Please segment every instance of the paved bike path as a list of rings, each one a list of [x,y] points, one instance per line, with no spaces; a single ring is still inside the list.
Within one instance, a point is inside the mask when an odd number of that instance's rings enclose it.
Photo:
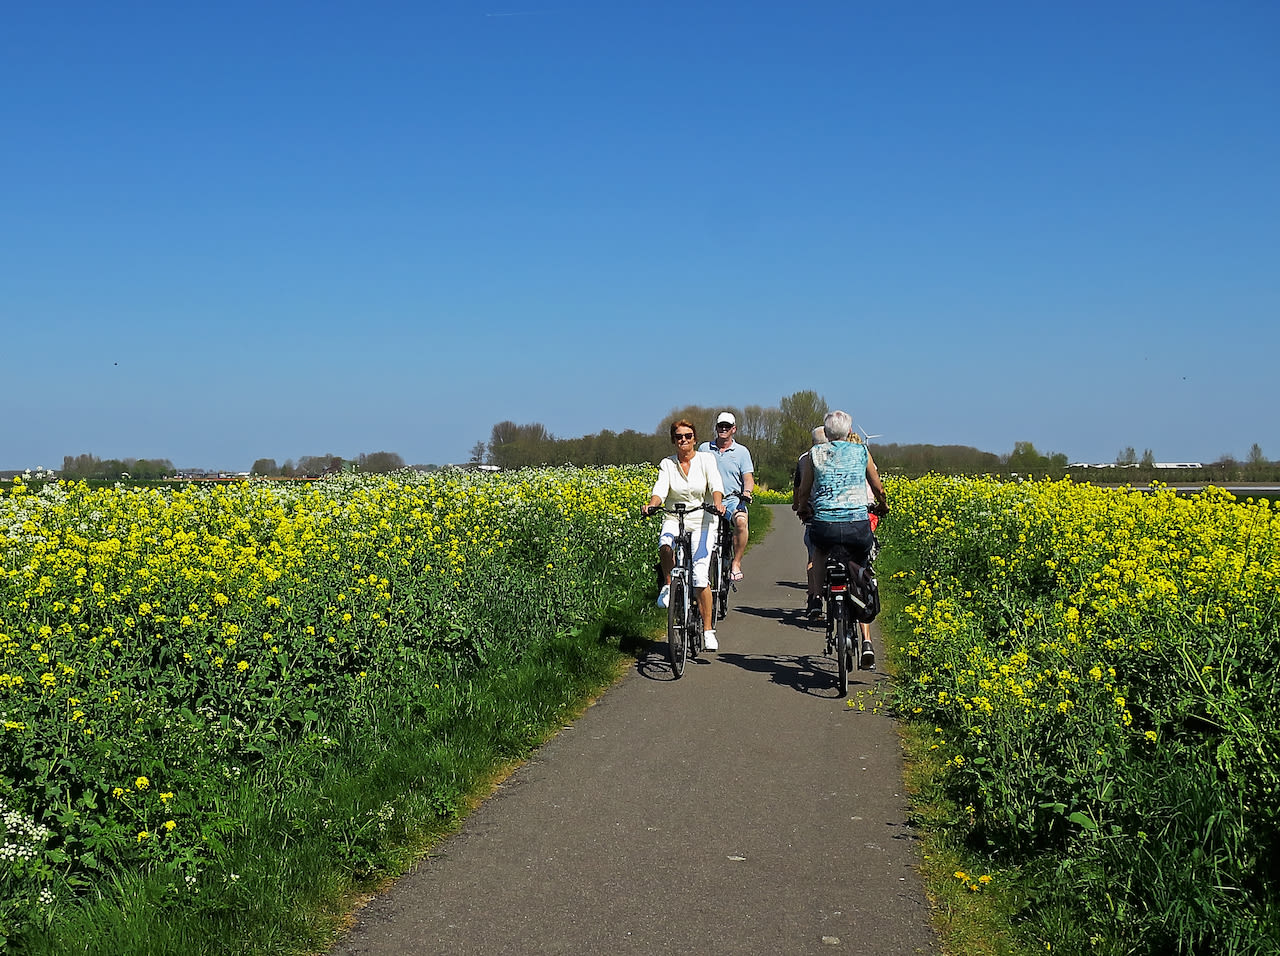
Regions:
[[[794,954],[846,952],[882,956],[939,952],[916,864],[920,849],[905,821],[900,748],[891,719],[845,704],[888,678],[863,672],[851,673],[849,698],[838,697],[821,627],[805,627],[797,610],[804,604],[802,531],[788,508],[777,505],[772,533],[749,551],[730,612],[717,628],[721,650],[689,663],[683,678],[672,681],[663,641],[656,642],[636,669],[511,776],[430,858],[359,912],[354,929],[332,951],[332,956],[430,954]]]

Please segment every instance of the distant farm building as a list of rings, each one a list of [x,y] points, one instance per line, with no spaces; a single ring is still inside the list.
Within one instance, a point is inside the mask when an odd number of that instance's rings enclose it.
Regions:
[[[1073,462],[1069,464],[1067,468],[1086,469],[1101,469],[1134,468],[1140,467],[1138,463],[1126,463],[1122,464],[1113,462],[1101,463]],[[1199,462],[1154,462],[1151,467],[1158,469],[1200,469],[1205,466]]]

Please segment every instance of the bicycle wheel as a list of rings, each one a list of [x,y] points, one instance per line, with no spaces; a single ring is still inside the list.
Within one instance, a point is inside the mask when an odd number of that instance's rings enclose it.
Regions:
[[[677,572],[673,572],[670,583],[667,638],[668,644],[668,654],[674,676],[679,679],[683,674],[688,654],[687,601],[685,583],[682,576]]]
[[[716,616],[722,620],[727,614],[728,597],[731,586],[730,576],[734,551],[732,534],[728,532],[722,534],[722,539],[719,551],[719,567],[717,587],[714,593],[716,601]]]
[[[708,585],[713,595],[713,621],[718,619],[721,615],[719,609],[719,596],[723,577],[720,558],[720,552],[718,548],[711,553],[708,570]]]
[[[852,645],[850,640],[848,614],[842,602],[834,610],[834,625],[835,649],[838,671],[838,686],[840,695],[845,696],[848,691],[848,678],[852,654]]]
[[[701,610],[691,590],[686,630],[687,638],[686,642],[689,656],[696,659],[704,648],[703,622]]]

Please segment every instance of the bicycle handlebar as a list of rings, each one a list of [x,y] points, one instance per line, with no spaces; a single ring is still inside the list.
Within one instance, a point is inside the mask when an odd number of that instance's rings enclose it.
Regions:
[[[674,508],[670,509],[660,506],[651,509],[646,505],[641,508],[641,517],[649,517],[660,512],[672,515],[685,515],[699,510],[708,512],[723,518],[722,514],[716,509],[714,505],[704,504],[691,508],[681,503],[677,503]]]

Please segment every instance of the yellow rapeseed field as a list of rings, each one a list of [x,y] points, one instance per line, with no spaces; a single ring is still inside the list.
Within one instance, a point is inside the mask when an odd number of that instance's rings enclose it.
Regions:
[[[892,512],[880,535],[910,556],[911,570],[899,573],[910,635],[898,650],[900,711],[933,730],[968,841],[1010,864],[1051,859],[1058,891],[1099,940],[1150,937],[1149,951],[1226,952],[1264,926],[1276,927],[1276,892],[1261,863],[1280,851],[1280,725],[1274,704],[1280,665],[1280,513],[1268,500],[1239,500],[1216,488],[1186,499],[1165,488],[1110,490],[1064,481],[1005,483],[986,479],[935,477],[891,483]]]
[[[392,687],[402,695],[460,692],[431,671],[470,665],[562,633],[598,613],[652,561],[653,531],[635,518],[653,480],[653,468],[537,469],[498,475],[452,472],[344,478],[304,484],[263,481],[167,489],[17,481],[0,499],[0,808],[5,829],[0,888],[0,937],[7,923],[126,864],[171,868],[178,883],[193,883],[229,823],[219,803],[241,772],[281,747],[324,747],[314,729]]]

